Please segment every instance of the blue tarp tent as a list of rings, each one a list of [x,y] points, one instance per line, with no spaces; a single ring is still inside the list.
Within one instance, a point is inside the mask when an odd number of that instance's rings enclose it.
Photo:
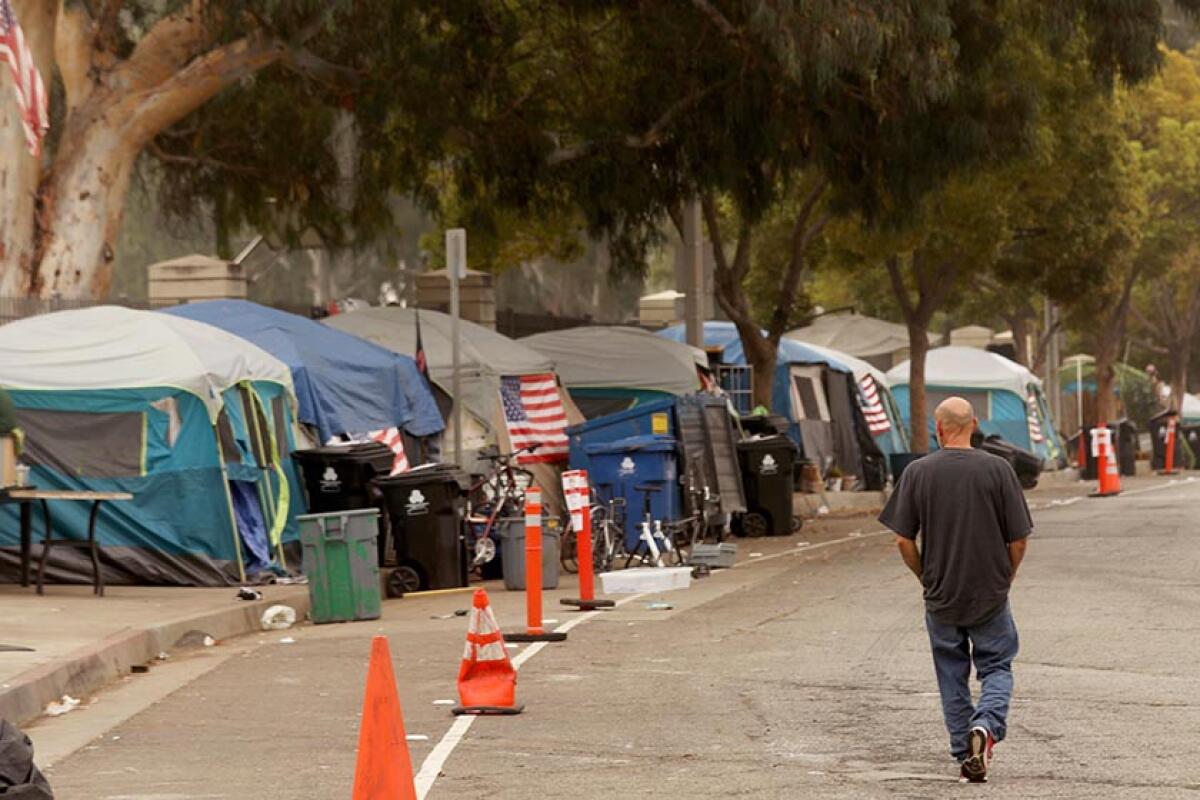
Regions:
[[[49,489],[128,491],[134,500],[104,504],[96,526],[106,582],[190,585],[218,585],[243,580],[245,575],[263,567],[295,532],[289,483],[284,477],[294,404],[290,373],[283,363],[246,341],[200,322],[111,306],[43,315],[0,326],[0,385],[9,390],[28,446],[23,458],[31,467],[31,483]],[[0,506],[0,570],[8,580],[16,576],[18,527],[15,506]],[[82,550],[54,550],[47,571],[53,581],[87,582],[91,566]],[[82,503],[63,503],[54,513],[55,535],[85,539],[88,508]]]
[[[413,359],[304,317],[241,300],[218,300],[193,303],[164,309],[166,313],[211,324],[255,344],[284,362],[291,371],[299,405],[298,420],[316,429],[321,443],[341,434],[362,434],[395,426],[418,438],[441,433],[445,426],[430,387],[418,371]]]
[[[886,468],[879,448],[870,435],[862,409],[863,399],[850,367],[836,357],[794,340],[785,339],[780,342],[772,388],[772,410],[790,419],[789,435],[801,446],[806,458],[816,464],[824,475],[836,466],[843,475],[857,478],[861,485],[882,486]],[[740,365],[748,364],[736,327],[730,322],[709,321],[704,324],[705,349],[718,352],[721,363]],[[661,336],[678,341],[685,341],[685,326],[675,326],[659,332]]]
[[[931,446],[937,446],[932,412],[940,402],[953,395],[961,396],[972,402],[983,434],[997,434],[1010,443],[1034,453],[1048,462],[1058,461],[1064,452],[1041,389],[1041,381],[1026,368],[998,354],[972,347],[951,346],[931,349],[926,356],[926,404]],[[909,383],[910,361],[905,361],[889,371],[887,376],[906,426],[911,426]]]

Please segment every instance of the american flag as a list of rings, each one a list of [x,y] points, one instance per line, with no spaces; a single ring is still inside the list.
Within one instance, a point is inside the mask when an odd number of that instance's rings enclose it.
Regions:
[[[13,81],[29,151],[35,157],[40,156],[42,139],[49,126],[47,98],[43,83],[9,0],[0,0],[0,59],[7,61],[11,69]]]
[[[1039,418],[1039,410],[1037,397],[1033,394],[1029,394],[1027,398],[1027,407],[1028,421],[1031,439],[1035,443],[1039,443],[1045,441],[1044,435],[1041,429]]]
[[[502,376],[500,390],[507,429],[514,450],[520,450],[534,444],[541,445],[535,452],[520,454],[517,463],[553,463],[566,460],[569,448],[566,432],[567,420],[553,373],[518,376]]]
[[[389,447],[394,455],[393,463],[390,475],[396,475],[409,470],[410,465],[405,452],[402,435],[399,429],[393,428],[371,432],[368,436],[370,440],[381,443]]]
[[[860,387],[862,391],[862,410],[871,434],[877,436],[889,432],[892,426],[884,408],[876,381],[870,374],[864,374],[860,380]]]

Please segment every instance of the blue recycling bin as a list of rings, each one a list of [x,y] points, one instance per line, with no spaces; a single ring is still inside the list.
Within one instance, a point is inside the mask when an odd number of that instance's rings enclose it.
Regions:
[[[636,489],[641,485],[656,485],[661,490],[650,493],[652,518],[665,522],[679,519],[681,506],[678,477],[676,440],[669,436],[644,435],[624,438],[616,441],[592,444],[585,447],[589,463],[589,479],[603,502],[613,497],[623,497],[626,503],[625,542],[627,550],[634,553],[639,547],[640,525],[644,518],[644,504],[646,492]]]

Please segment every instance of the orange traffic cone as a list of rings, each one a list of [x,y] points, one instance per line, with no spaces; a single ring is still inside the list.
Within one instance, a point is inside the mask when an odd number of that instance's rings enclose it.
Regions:
[[[515,704],[516,673],[509,659],[503,636],[490,607],[485,589],[476,589],[458,680],[458,688],[461,704],[452,709],[453,714],[520,714],[524,707]]]
[[[417,796],[398,694],[386,637],[377,636],[373,639],[364,700],[352,800],[416,800]]]
[[[1095,428],[1091,430],[1093,453],[1096,459],[1098,483],[1098,488],[1096,492],[1090,493],[1089,497],[1106,497],[1118,495],[1121,491],[1120,479],[1117,454],[1112,447],[1112,430],[1105,428]]]

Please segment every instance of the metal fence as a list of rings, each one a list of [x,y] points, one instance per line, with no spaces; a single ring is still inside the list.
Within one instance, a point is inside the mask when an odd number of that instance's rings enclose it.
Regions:
[[[119,300],[98,301],[85,299],[42,298],[20,297],[0,297],[0,324],[55,311],[82,309],[99,305],[120,305],[133,308],[148,308],[147,304],[139,301]]]
[[[748,365],[717,365],[716,372],[718,383],[729,397],[735,408],[741,415],[749,415],[754,409],[753,395],[753,369]]]

